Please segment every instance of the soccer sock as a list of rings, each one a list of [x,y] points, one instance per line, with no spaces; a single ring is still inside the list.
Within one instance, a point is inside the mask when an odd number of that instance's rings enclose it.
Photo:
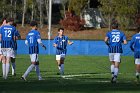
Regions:
[[[137,70],[136,72],[136,77],[139,78],[139,74],[140,74]]]
[[[64,74],[64,64],[61,64],[61,74]]]
[[[114,68],[114,77],[117,78],[118,73],[119,69],[118,68]]]
[[[14,61],[13,63],[12,61],[12,75],[14,75],[16,66]]]
[[[6,75],[5,80],[8,76],[10,65],[9,63],[6,63]]]
[[[35,66],[34,64],[31,64],[26,71],[23,76],[24,77],[26,78],[27,76],[32,70]]]
[[[37,73],[38,78],[41,78],[40,72],[39,65],[35,65],[36,75]]]
[[[111,72],[113,78],[114,75],[114,65],[111,65]]]
[[[2,66],[3,74],[3,78],[5,78],[6,74],[6,64],[3,63]]]

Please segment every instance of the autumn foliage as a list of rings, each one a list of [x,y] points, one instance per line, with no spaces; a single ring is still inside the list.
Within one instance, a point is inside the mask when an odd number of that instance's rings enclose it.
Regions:
[[[70,12],[66,12],[65,17],[64,19],[60,20],[60,22],[61,26],[68,30],[73,31],[78,31],[82,29],[85,23],[84,19],[82,19],[78,16],[74,15]]]

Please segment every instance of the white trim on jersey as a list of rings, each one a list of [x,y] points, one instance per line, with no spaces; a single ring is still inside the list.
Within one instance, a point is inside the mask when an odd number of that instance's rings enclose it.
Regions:
[[[109,57],[110,61],[119,62],[120,62],[121,53],[109,53]]]

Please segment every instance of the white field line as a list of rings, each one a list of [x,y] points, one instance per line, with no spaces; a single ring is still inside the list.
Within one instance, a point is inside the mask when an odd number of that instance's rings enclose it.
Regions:
[[[101,73],[97,74],[79,74],[71,75],[67,75],[61,76],[64,78],[69,78],[76,77],[87,76],[100,75],[110,75],[110,73]]]

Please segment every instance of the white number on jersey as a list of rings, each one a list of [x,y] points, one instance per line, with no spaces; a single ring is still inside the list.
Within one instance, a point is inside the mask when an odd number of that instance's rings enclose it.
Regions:
[[[112,35],[112,39],[113,37],[112,42],[119,42],[120,40],[120,35]]]
[[[33,43],[33,37],[31,36],[29,37],[30,43]]]
[[[5,30],[5,37],[11,37],[11,30]]]

